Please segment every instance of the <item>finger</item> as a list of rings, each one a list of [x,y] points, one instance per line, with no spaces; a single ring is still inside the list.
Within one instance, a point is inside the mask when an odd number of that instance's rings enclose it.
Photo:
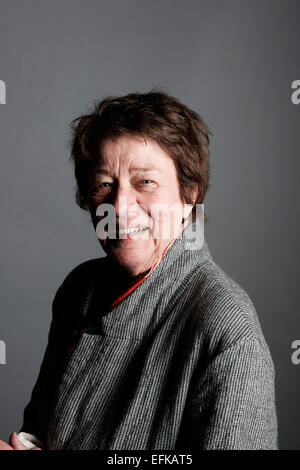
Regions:
[[[42,450],[42,449],[36,446],[36,447],[31,448],[30,450]]]
[[[10,446],[10,445],[5,442],[1,440],[0,441],[0,450],[14,450],[14,448]]]
[[[13,432],[10,436],[9,444],[13,447],[14,450],[27,450],[27,447],[20,442],[19,440],[16,432]]]

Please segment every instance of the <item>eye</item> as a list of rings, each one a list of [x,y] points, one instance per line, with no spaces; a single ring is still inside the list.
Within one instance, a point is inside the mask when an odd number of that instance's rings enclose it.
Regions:
[[[140,181],[144,184],[149,184],[153,183],[153,181],[148,179],[144,179],[146,180],[142,180]]]
[[[154,186],[155,188],[155,183],[153,180],[147,179],[140,179],[142,180],[137,180],[135,184],[138,189],[139,187],[139,190],[145,190],[143,191],[153,190]]]
[[[109,190],[112,185],[112,183],[104,182],[100,183],[98,183],[92,186],[91,189],[91,193],[95,194],[96,193],[100,191],[101,192]]]

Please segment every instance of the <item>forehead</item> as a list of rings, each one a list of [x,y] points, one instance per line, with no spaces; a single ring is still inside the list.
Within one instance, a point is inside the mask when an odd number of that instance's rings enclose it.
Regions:
[[[114,140],[108,139],[100,144],[100,158],[99,167],[103,167],[107,168],[118,166],[123,166],[134,169],[145,170],[161,170],[164,168],[169,168],[174,165],[173,161],[167,152],[154,140],[149,138],[145,138],[141,136],[122,136]]]

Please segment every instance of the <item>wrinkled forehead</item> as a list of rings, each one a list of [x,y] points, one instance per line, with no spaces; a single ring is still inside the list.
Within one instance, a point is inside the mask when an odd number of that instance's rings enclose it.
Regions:
[[[137,135],[126,136],[128,135],[113,139],[109,138],[100,143],[99,148],[99,158],[95,170],[98,171],[106,170],[112,172],[122,168],[134,171],[144,171],[148,170],[163,172],[170,171],[174,164],[169,154],[153,139]]]

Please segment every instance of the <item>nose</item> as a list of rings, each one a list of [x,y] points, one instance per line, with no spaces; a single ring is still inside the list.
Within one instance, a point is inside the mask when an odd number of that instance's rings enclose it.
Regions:
[[[113,203],[117,219],[123,219],[126,217],[135,215],[136,211],[136,207],[137,203],[135,191],[130,186],[126,185],[119,185],[116,189],[114,194]]]

